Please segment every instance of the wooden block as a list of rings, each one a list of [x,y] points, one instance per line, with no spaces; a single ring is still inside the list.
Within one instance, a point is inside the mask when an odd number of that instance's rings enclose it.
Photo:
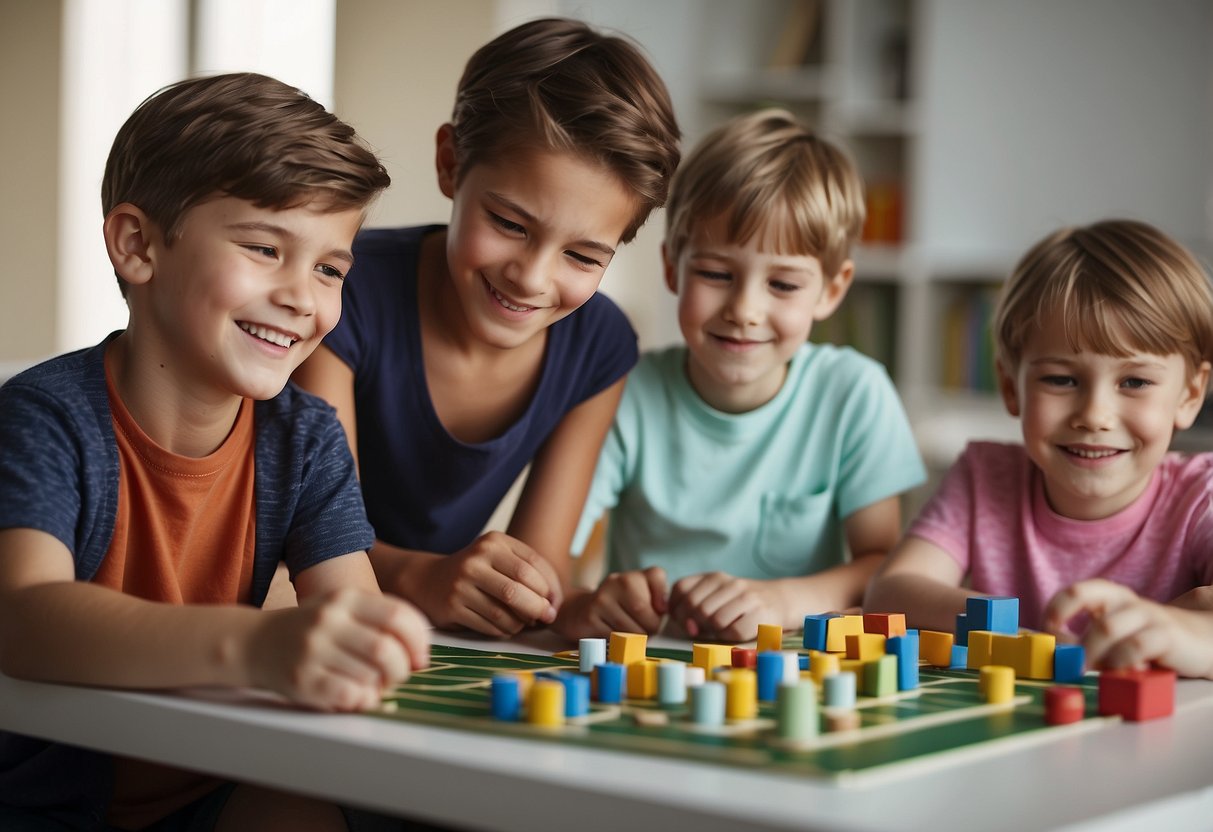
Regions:
[[[991,704],[999,704],[1009,702],[1013,699],[1015,686],[1015,674],[1012,667],[989,664],[982,667],[980,671],[979,688],[983,694],[986,701]]]
[[[732,667],[732,645],[698,643],[692,645],[692,664],[703,668],[710,677],[717,668],[724,666]]]
[[[825,613],[819,614],[806,615],[804,619],[803,638],[803,647],[808,650],[826,651],[827,647],[828,622],[832,619],[840,617],[840,613]]]
[[[825,677],[839,672],[839,655],[820,651],[811,651],[809,655],[810,672],[815,681],[820,685]]]
[[[886,637],[880,634],[866,633],[848,634],[845,639],[846,649],[846,659],[858,659],[865,662],[873,661],[885,654],[885,647]]]
[[[1085,671],[1085,650],[1082,645],[1074,644],[1062,644],[1055,647],[1054,655],[1053,674],[1052,678],[1059,683],[1067,683],[1078,682],[1083,678]]]
[[[1007,634],[1017,634],[1019,629],[1019,599],[1015,597],[994,596],[992,597],[971,597],[966,600],[966,622],[971,632],[981,630]]]
[[[752,669],[756,668],[757,656],[758,651],[756,648],[738,647],[733,647],[731,653],[731,666]]]
[[[843,615],[829,620],[827,630],[826,651],[841,653],[846,652],[846,635],[858,635],[863,633],[863,615]]]
[[[953,634],[939,631],[921,630],[919,634],[919,640],[920,658],[930,666],[934,667],[945,668],[949,666],[951,661],[951,652],[954,640]]]
[[[860,728],[860,716],[858,711],[854,710],[841,710],[837,711],[829,711],[825,713],[825,721],[827,731],[832,733],[841,731],[854,730]]]
[[[903,691],[917,689],[919,685],[919,634],[910,635],[892,636],[885,641],[886,652],[897,657],[897,689]]]
[[[782,650],[783,638],[783,629],[781,625],[763,624],[759,624],[757,634],[756,649],[758,652],[771,651],[778,651]]]
[[[656,697],[658,684],[657,673],[658,661],[646,659],[626,666],[628,699],[652,699]]]
[[[725,685],[725,715],[728,720],[742,720],[753,719],[757,714],[758,703],[757,692],[757,675],[754,671],[747,669],[734,669],[729,672],[726,679],[722,679]]]
[[[991,663],[992,655],[993,633],[988,631],[975,631],[969,631],[968,643],[967,668],[972,669],[979,669],[984,666]]]
[[[628,665],[645,660],[647,641],[647,635],[641,634],[618,632],[612,632],[609,639],[608,660],[613,663],[624,665]]]
[[[992,633],[990,664],[1009,667],[1013,669],[1018,677],[1023,663],[1020,653],[1023,646],[1017,634],[996,633]]]
[[[1017,669],[1017,675],[1025,678],[1037,680],[1048,680],[1054,677],[1054,658],[1056,646],[1056,637],[1052,634],[1033,632],[1020,633],[1020,659],[1023,665]]]
[[[865,613],[863,617],[864,621],[864,632],[869,633],[876,633],[888,637],[905,635],[907,631],[904,613]]]
[[[1085,697],[1081,688],[1068,686],[1052,686],[1045,690],[1045,720],[1047,724],[1054,725],[1068,724],[1082,720],[1085,710]]]
[[[867,662],[863,669],[863,690],[865,695],[875,697],[888,696],[894,694],[898,690],[897,678],[898,660],[896,655],[890,654],[885,654],[872,661]]]
[[[669,716],[667,712],[654,710],[640,709],[631,712],[632,718],[636,725],[644,727],[661,727],[669,724]]]
[[[1098,707],[1100,715],[1118,715],[1129,721],[1143,721],[1172,715],[1174,710],[1176,677],[1175,671],[1164,669],[1127,669],[1103,671],[1099,677]]]

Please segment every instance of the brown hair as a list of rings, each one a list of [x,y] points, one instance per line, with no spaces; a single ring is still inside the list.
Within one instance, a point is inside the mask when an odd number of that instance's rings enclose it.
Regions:
[[[1038,241],[1021,259],[1003,289],[992,322],[998,359],[1009,372],[1018,366],[1028,335],[1046,313],[1060,314],[1068,342],[1073,348],[1122,358],[1137,350],[1154,355],[1183,354],[1191,373],[1205,361],[1213,361],[1213,295],[1207,275],[1189,251],[1161,231],[1146,223],[1129,220],[1107,220],[1083,227],[1063,228]]]
[[[103,212],[107,214],[117,203],[132,202],[160,226],[170,244],[179,231],[182,218],[190,208],[219,193],[244,199],[263,207],[287,208],[320,197],[333,211],[366,206],[391,182],[383,165],[351,128],[300,90],[261,74],[237,73],[185,80],[163,88],[142,102],[118,131],[107,161],[101,191]]]
[[[666,245],[672,259],[676,259],[692,233],[694,224],[725,215],[730,242],[745,242],[759,232],[772,235],[771,242],[782,252],[818,257],[827,276],[838,273],[862,229],[865,213],[862,182],[853,162],[839,147],[817,136],[783,109],[766,109],[735,117],[714,129],[693,150],[674,177],[666,216],[667,226]]]
[[[636,197],[638,206],[633,220],[621,240],[628,243],[653,210],[665,203],[669,180],[678,163],[680,134],[666,87],[635,44],[621,36],[600,34],[582,22],[560,18],[545,18],[527,22],[495,38],[472,54],[459,81],[452,117],[457,178],[478,163],[507,150],[516,150],[539,144],[543,149],[574,153],[611,170]]]

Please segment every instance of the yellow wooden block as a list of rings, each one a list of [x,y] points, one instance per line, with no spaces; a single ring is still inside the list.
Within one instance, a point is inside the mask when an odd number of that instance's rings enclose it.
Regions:
[[[527,720],[530,724],[551,727],[563,725],[565,721],[565,688],[562,682],[552,679],[538,679],[532,686],[528,697]]]
[[[642,634],[619,632],[612,632],[609,637],[608,652],[608,660],[613,663],[628,665],[644,660],[647,643],[647,635]]]
[[[627,691],[629,699],[654,699],[657,694],[657,681],[658,677],[657,668],[660,662],[656,660],[646,659],[627,665]]]
[[[757,676],[756,672],[747,668],[736,668],[725,674],[720,675],[728,677],[723,680],[726,686],[726,696],[725,713],[726,719],[737,720],[752,719],[756,717],[758,708],[757,691]]]
[[[1039,680],[1049,680],[1053,678],[1053,668],[1056,645],[1056,637],[1052,634],[1032,632],[1020,634],[1020,638],[1023,643],[1020,652],[1022,666],[1017,669],[1017,675],[1025,678]]]
[[[818,684],[822,684],[824,678],[839,672],[839,654],[816,651],[809,651],[810,674]]]
[[[865,661],[855,659],[839,658],[839,672],[851,672],[857,676],[857,681],[856,690],[862,687],[859,683],[863,677]]]
[[[829,619],[827,626],[826,651],[834,653],[844,653],[846,649],[846,635],[856,635],[864,633],[863,620],[863,615],[844,615]]]
[[[732,646],[717,644],[692,644],[692,664],[704,668],[705,672],[710,676],[717,667],[731,667],[732,661]]]
[[[945,668],[951,666],[951,654],[954,641],[954,634],[945,632],[926,630],[920,630],[919,637],[919,644],[920,658],[929,666]]]
[[[756,648],[758,652],[769,651],[781,651],[783,642],[783,629],[781,625],[762,624],[758,625]]]
[[[1014,697],[1015,675],[1013,668],[1001,665],[987,664],[980,669],[979,688],[988,703],[993,704],[999,704],[1011,701]]]
[[[978,669],[991,663],[993,633],[989,631],[970,631],[968,635],[967,665],[968,669]]]
[[[993,633],[991,641],[991,653],[989,663],[995,665],[1009,667],[1018,675],[1022,664],[1020,652],[1023,645],[1018,634]]]
[[[848,634],[845,641],[846,645],[846,659],[858,659],[865,662],[875,661],[885,654],[885,645],[886,637],[881,633],[866,633]]]

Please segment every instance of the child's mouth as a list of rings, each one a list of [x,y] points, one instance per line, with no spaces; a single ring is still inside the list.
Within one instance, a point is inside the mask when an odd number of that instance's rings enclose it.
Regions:
[[[239,320],[237,324],[242,330],[259,339],[283,348],[290,348],[298,339],[276,330]]]

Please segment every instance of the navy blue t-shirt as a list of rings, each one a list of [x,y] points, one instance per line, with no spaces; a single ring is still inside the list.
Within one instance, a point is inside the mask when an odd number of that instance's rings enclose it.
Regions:
[[[497,438],[469,445],[452,437],[440,423],[430,397],[423,362],[417,301],[417,275],[421,241],[426,234],[442,231],[442,226],[363,230],[353,245],[356,263],[343,290],[343,313],[339,324],[323,342],[354,371],[359,471],[369,518],[379,538],[396,546],[446,554],[457,552],[475,540],[514,481],[568,412],[623,377],[637,362],[637,337],[623,312],[605,296],[596,293],[587,303],[549,328],[542,375],[535,393],[524,414]]]

